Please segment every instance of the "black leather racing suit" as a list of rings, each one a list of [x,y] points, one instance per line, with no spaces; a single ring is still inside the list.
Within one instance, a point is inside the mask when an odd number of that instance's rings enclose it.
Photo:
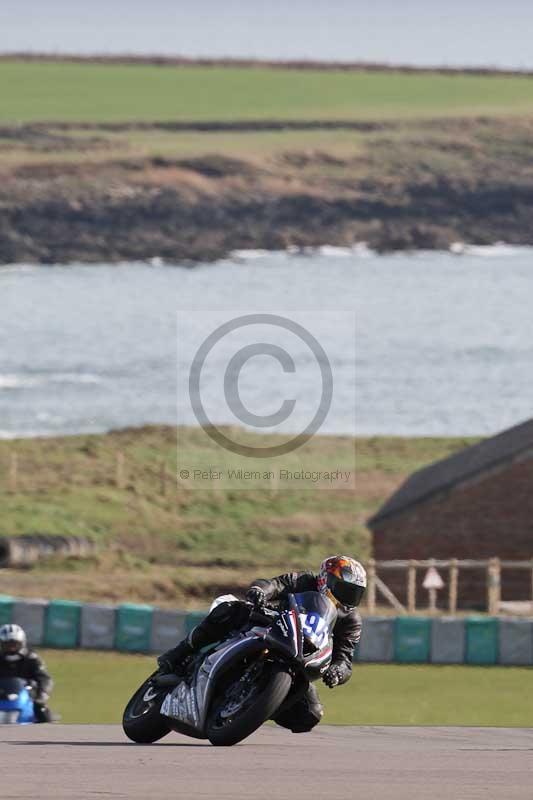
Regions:
[[[197,650],[222,639],[231,632],[244,626],[248,621],[250,613],[250,606],[240,601],[222,603],[211,611],[201,623],[192,630],[186,640],[165,655],[171,658],[183,656],[183,647],[186,643],[192,650]],[[360,638],[362,627],[362,621],[359,612],[355,609],[347,610],[339,607],[337,619],[333,632],[333,650],[331,666],[339,667],[340,684],[345,683],[351,677],[353,651]],[[307,732],[320,722],[323,712],[316,688],[311,684],[303,697],[274,718],[274,722],[295,732]],[[318,590],[318,574],[310,572],[294,572],[281,575],[270,580],[260,579],[253,582],[250,587],[258,587],[263,590],[268,603],[282,603],[288,594]]]
[[[337,619],[333,632],[333,651],[331,665],[339,668],[340,684],[347,682],[351,678],[354,647],[359,641],[362,629],[362,618],[357,610],[340,607],[337,611]],[[311,591],[318,591],[318,574],[311,572],[290,572],[268,580],[260,578],[251,584],[262,589],[268,603],[282,602],[290,594]],[[308,691],[302,699],[273,719],[283,727],[289,728],[294,732],[306,732],[317,724],[323,715],[323,708],[314,684],[310,684]]]
[[[24,649],[16,654],[0,654],[0,678],[21,678],[34,683],[34,711],[37,722],[51,722],[51,714],[45,703],[53,686],[52,680],[43,661],[34,651]]]

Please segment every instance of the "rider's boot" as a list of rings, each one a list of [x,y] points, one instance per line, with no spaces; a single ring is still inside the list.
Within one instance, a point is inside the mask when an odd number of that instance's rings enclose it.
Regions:
[[[38,723],[49,723],[53,721],[52,714],[49,708],[45,704],[34,701],[34,709],[35,721]]]

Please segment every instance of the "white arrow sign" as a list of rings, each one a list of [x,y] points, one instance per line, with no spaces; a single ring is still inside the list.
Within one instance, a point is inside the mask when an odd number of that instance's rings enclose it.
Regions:
[[[428,589],[441,589],[444,587],[444,583],[440,575],[435,567],[430,567],[427,572],[424,578],[423,583],[423,588]]]

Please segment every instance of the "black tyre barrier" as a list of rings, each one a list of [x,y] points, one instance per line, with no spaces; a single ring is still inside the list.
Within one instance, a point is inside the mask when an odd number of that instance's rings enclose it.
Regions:
[[[63,556],[77,558],[86,558],[96,553],[96,545],[91,541],[84,538],[74,537],[43,535],[23,535],[15,537],[0,537],[0,567],[23,567],[32,565],[43,559],[55,556]]]

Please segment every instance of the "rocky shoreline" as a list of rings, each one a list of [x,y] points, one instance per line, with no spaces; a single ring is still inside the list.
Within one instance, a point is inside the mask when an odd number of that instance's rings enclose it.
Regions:
[[[0,263],[28,263],[113,262],[158,259],[175,264],[217,260],[238,249],[280,249],[317,247],[323,245],[351,246],[364,240],[374,250],[443,249],[458,241],[476,244],[533,244],[533,168],[529,159],[533,141],[532,120],[451,120],[424,124],[414,129],[384,123],[357,134],[365,138],[365,150],[352,158],[321,150],[286,151],[265,162],[216,154],[177,159],[165,157],[102,157],[109,145],[103,130],[97,127],[77,134],[51,126],[22,126],[0,130],[0,154],[24,145],[31,156],[25,161],[3,158],[0,162]],[[83,148],[83,158],[73,159],[76,148]],[[71,155],[58,160],[58,152]]]
[[[245,203],[234,197],[219,201],[187,202],[177,191],[162,189],[147,196],[119,199],[107,196],[75,202],[60,198],[37,201],[3,211],[0,223],[0,263],[86,263],[160,260],[171,263],[204,262],[219,260],[235,250],[252,249],[280,250],[313,248],[328,245],[351,247],[361,241],[377,252],[417,249],[448,249],[453,243],[492,244],[500,240],[510,244],[533,245],[533,192],[526,198],[519,192],[508,190],[504,195],[478,189],[456,203],[451,192],[445,200],[439,192],[422,204],[413,203],[399,208],[385,202],[356,202],[318,198],[311,195],[262,197]],[[433,216],[428,206],[428,200],[434,208]],[[476,213],[482,206],[484,214]]]

